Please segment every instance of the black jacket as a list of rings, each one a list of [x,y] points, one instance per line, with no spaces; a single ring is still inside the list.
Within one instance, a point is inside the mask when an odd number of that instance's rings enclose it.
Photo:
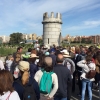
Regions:
[[[67,86],[69,83],[70,85],[72,81],[71,80],[71,74],[69,70],[68,71],[68,67],[67,69],[64,65],[60,64],[58,64],[54,67],[53,71],[57,74],[58,78],[58,89],[55,95],[55,97],[66,98],[67,96]]]

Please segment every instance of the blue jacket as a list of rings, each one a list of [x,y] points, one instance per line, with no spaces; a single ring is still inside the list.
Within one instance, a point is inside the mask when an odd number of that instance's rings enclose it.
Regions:
[[[33,84],[33,87],[35,91],[37,99],[38,100],[40,99],[40,92],[38,84],[35,80],[35,78],[34,80],[31,76],[29,79],[29,81],[28,85],[31,84]],[[20,85],[17,81],[18,80],[16,80],[13,84],[14,89],[16,90],[19,95],[20,99],[23,100],[23,94],[24,90],[23,86]],[[20,82],[21,80],[21,78],[18,79]]]

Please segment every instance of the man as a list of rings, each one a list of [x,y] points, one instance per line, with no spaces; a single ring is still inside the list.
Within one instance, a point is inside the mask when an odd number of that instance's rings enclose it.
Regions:
[[[56,60],[57,63],[55,67],[54,68],[54,72],[57,74],[58,78],[58,89],[54,97],[54,100],[67,100],[67,89],[68,85],[67,87],[68,83],[67,85],[68,82],[70,85],[71,81],[71,74],[67,67],[64,66],[63,63],[64,58],[62,54],[58,54]]]
[[[13,54],[14,60],[15,63],[19,63],[20,60],[21,62],[21,55],[23,48],[22,47],[18,47],[17,50],[17,52]]]

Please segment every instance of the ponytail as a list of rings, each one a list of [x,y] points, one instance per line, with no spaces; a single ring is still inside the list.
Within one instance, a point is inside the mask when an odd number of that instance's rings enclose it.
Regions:
[[[29,72],[28,71],[24,71],[22,75],[22,76],[21,80],[23,85],[26,85],[28,83],[29,79]]]

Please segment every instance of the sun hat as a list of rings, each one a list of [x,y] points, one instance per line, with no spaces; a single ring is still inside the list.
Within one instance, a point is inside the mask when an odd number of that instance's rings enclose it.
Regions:
[[[31,53],[30,58],[36,58],[39,57],[35,55],[37,54],[32,54]]]
[[[47,49],[49,48],[48,45],[46,45],[42,48]]]
[[[65,57],[72,57],[68,54],[70,53],[65,49],[60,52],[64,54],[62,55]]]
[[[49,66],[53,65],[52,64],[52,58],[50,57],[45,57],[44,62]]]
[[[18,66],[17,64],[17,66],[19,69],[20,70],[24,72],[24,71],[28,71],[29,69],[29,62],[25,61],[20,61]]]

